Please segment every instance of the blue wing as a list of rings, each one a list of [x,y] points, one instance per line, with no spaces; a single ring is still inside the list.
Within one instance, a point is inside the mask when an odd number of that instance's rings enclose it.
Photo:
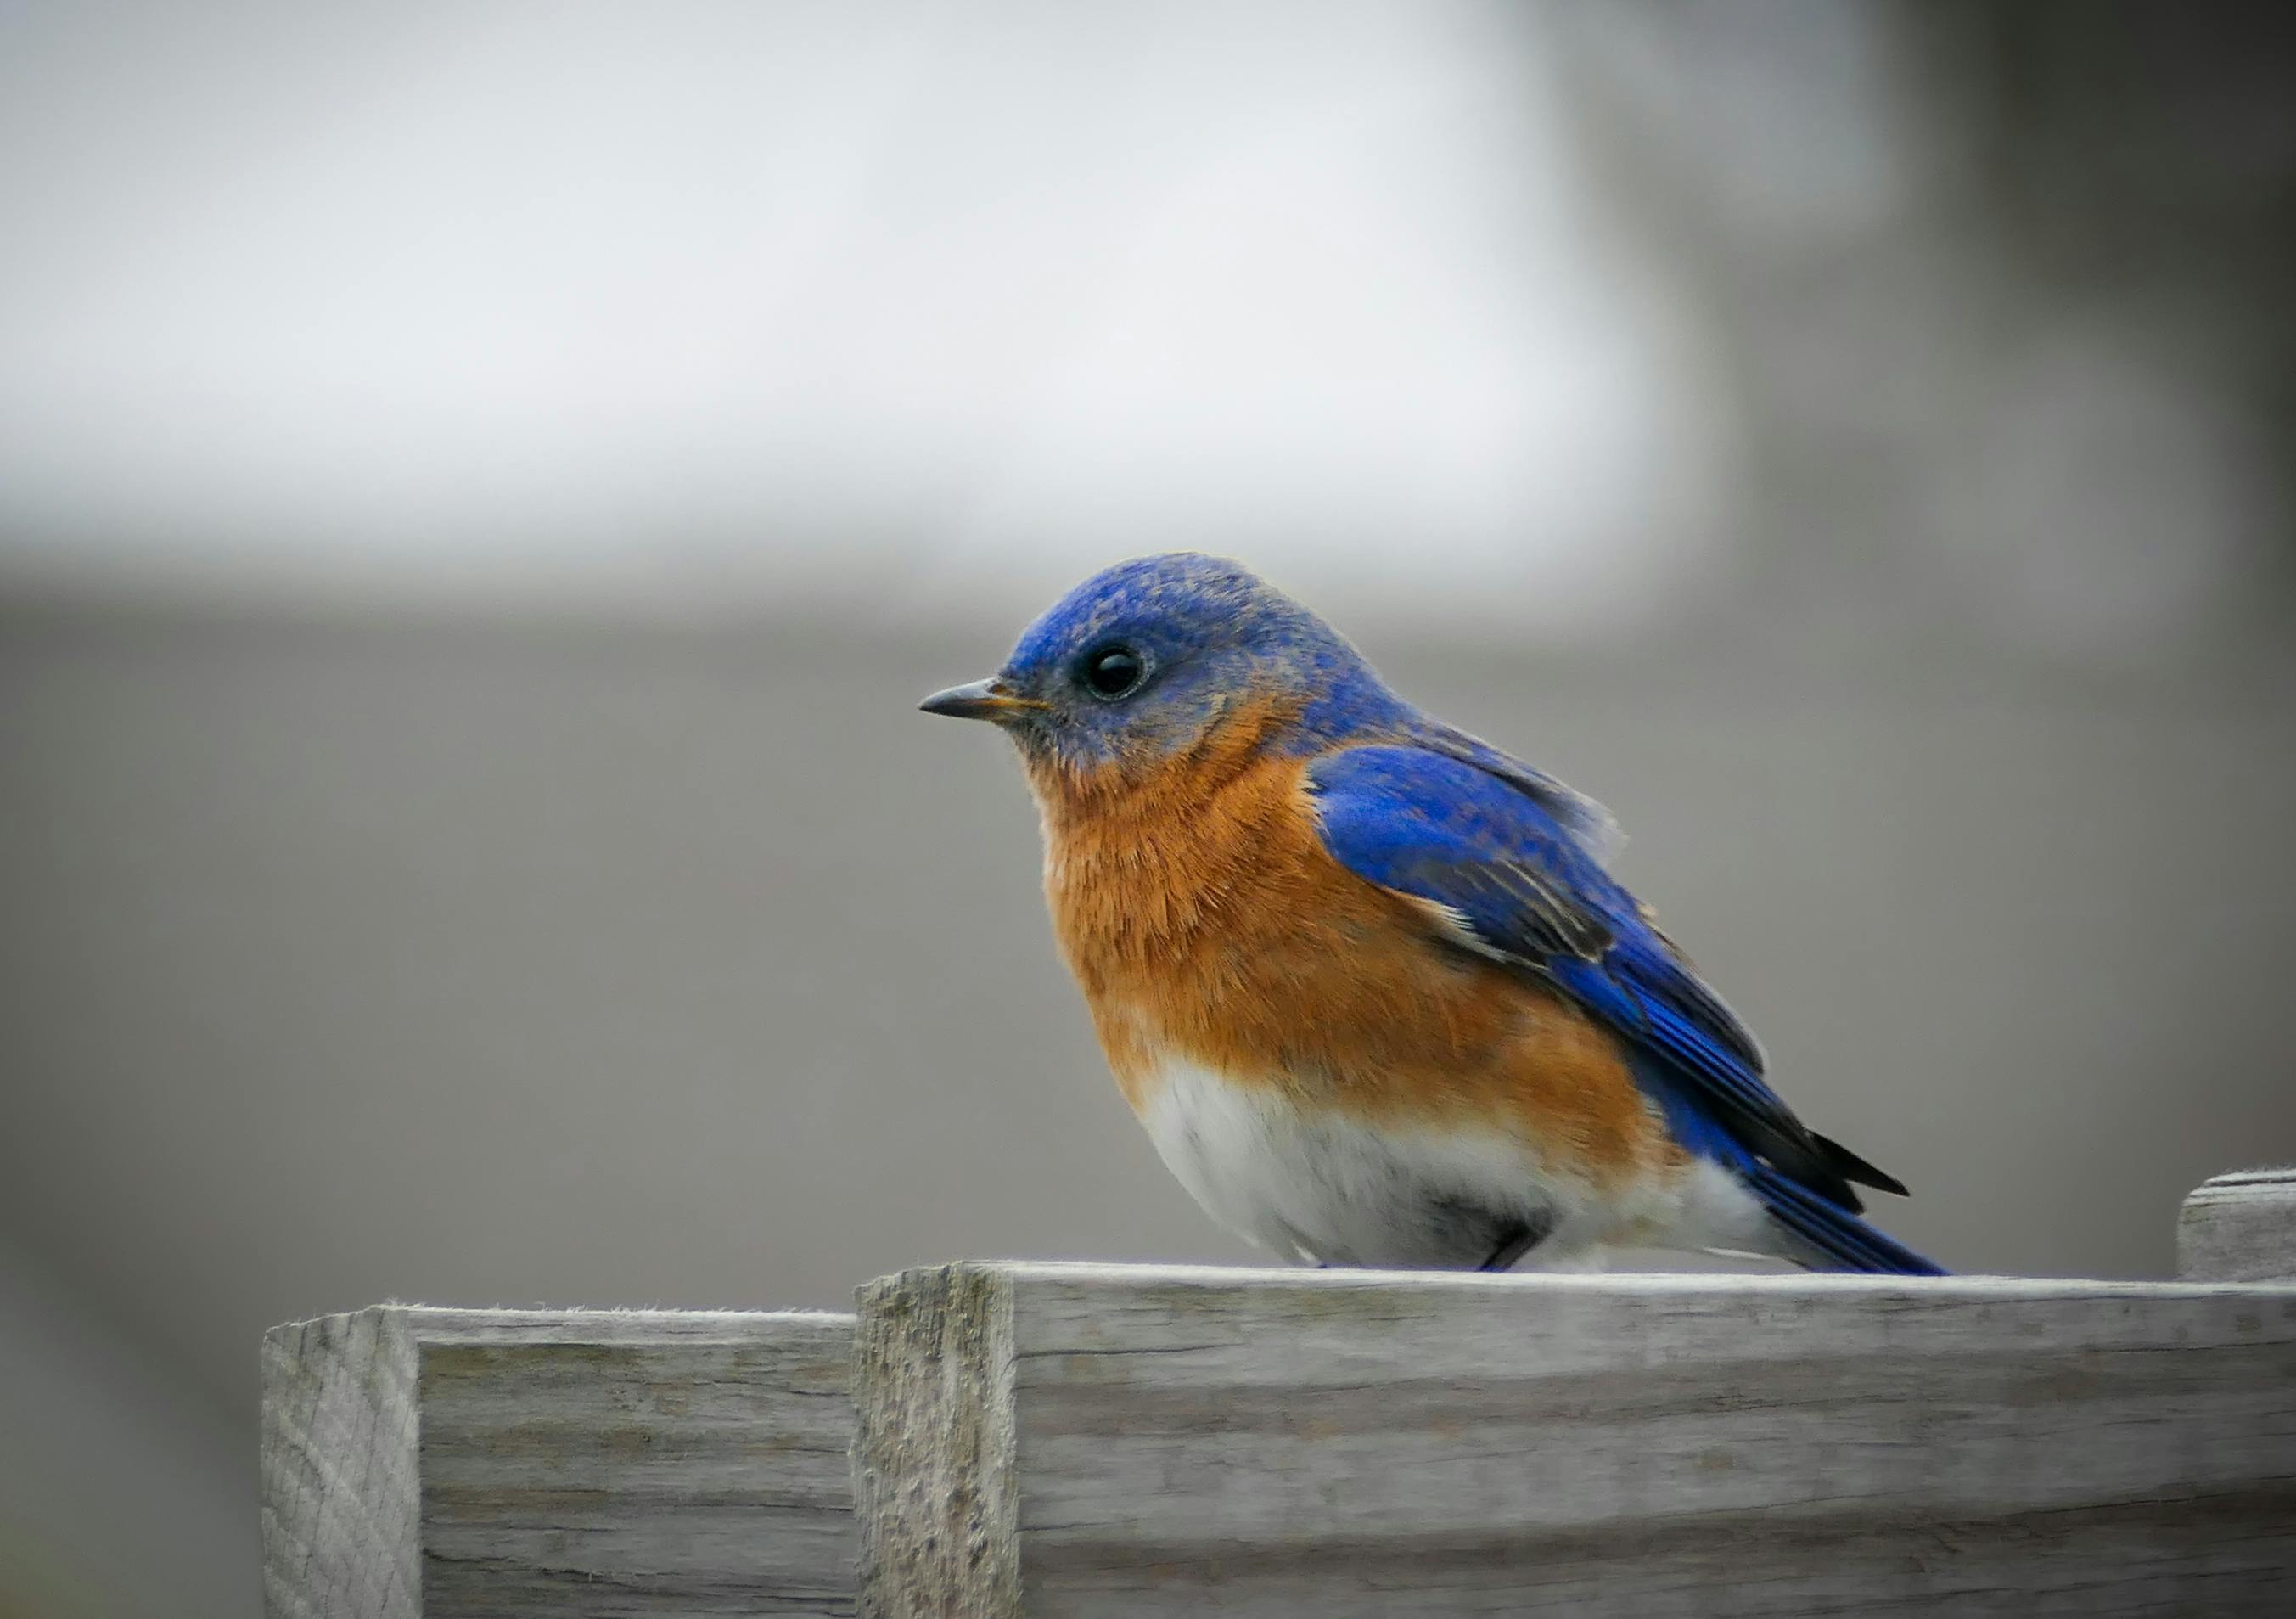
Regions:
[[[1848,1268],[1927,1274],[1938,1268],[1856,1217],[1861,1207],[1851,1180],[1902,1194],[1900,1184],[1833,1142],[1808,1130],[1765,1082],[1760,1047],[1601,865],[1601,844],[1587,833],[1601,813],[1559,785],[1519,766],[1499,773],[1478,760],[1417,746],[1359,746],[1321,756],[1307,772],[1325,847],[1342,865],[1370,882],[1442,908],[1464,945],[1543,976],[1625,1038],[1636,1069],[1685,1148],[1735,1170],[1780,1222]]]

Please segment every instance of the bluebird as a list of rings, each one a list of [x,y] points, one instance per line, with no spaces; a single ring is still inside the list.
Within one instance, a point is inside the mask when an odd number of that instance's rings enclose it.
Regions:
[[[1813,1269],[1937,1275],[1939,1268],[1864,1220],[1855,1184],[1904,1195],[1898,1181],[1800,1122],[1767,1082],[1761,1047],[1604,864],[1616,834],[1604,810],[1554,778],[1407,703],[1324,621],[1235,563],[1193,553],[1122,562],[1084,582],[1029,626],[997,676],[928,697],[925,712],[993,721],[1016,743],[1044,824],[1046,891],[1061,949],[1080,986],[1114,1078],[1171,1172],[1213,1218],[1280,1257],[1310,1264],[1488,1270],[1581,1261],[1614,1244],[1775,1256]]]

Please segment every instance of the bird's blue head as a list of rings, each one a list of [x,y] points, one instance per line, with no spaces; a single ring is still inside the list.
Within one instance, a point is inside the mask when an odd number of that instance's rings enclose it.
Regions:
[[[937,694],[922,704],[926,712],[994,720],[1010,733],[1033,764],[1060,765],[1083,775],[1152,767],[1199,745],[1227,719],[1248,712],[1278,716],[1281,744],[1305,752],[1397,719],[1403,708],[1349,644],[1320,619],[1235,563],[1189,552],[1137,558],[1110,567],[1078,586],[1028,628],[997,676]]]

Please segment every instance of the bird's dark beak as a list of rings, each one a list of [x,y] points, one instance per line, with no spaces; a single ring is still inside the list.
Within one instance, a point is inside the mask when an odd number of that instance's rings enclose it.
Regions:
[[[922,711],[941,716],[1003,721],[1022,712],[1045,709],[1048,705],[1013,692],[1001,679],[994,678],[936,692],[919,705]]]

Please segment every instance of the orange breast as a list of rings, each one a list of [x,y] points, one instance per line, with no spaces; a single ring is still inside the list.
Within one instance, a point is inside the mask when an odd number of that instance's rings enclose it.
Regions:
[[[1550,1161],[1604,1184],[1671,1165],[1680,1158],[1604,1030],[1530,975],[1439,942],[1431,919],[1412,901],[1360,879],[1331,859],[1317,838],[1300,760],[1263,756],[1249,718],[1230,722],[1216,743],[1143,776],[1034,779],[1046,828],[1046,891],[1060,945],[1086,996],[1108,1060],[1136,1113],[1146,1108],[1163,1063],[1184,1058],[1248,1085],[1281,1088],[1302,1108],[1332,1108],[1367,1122],[1508,1130]]]

